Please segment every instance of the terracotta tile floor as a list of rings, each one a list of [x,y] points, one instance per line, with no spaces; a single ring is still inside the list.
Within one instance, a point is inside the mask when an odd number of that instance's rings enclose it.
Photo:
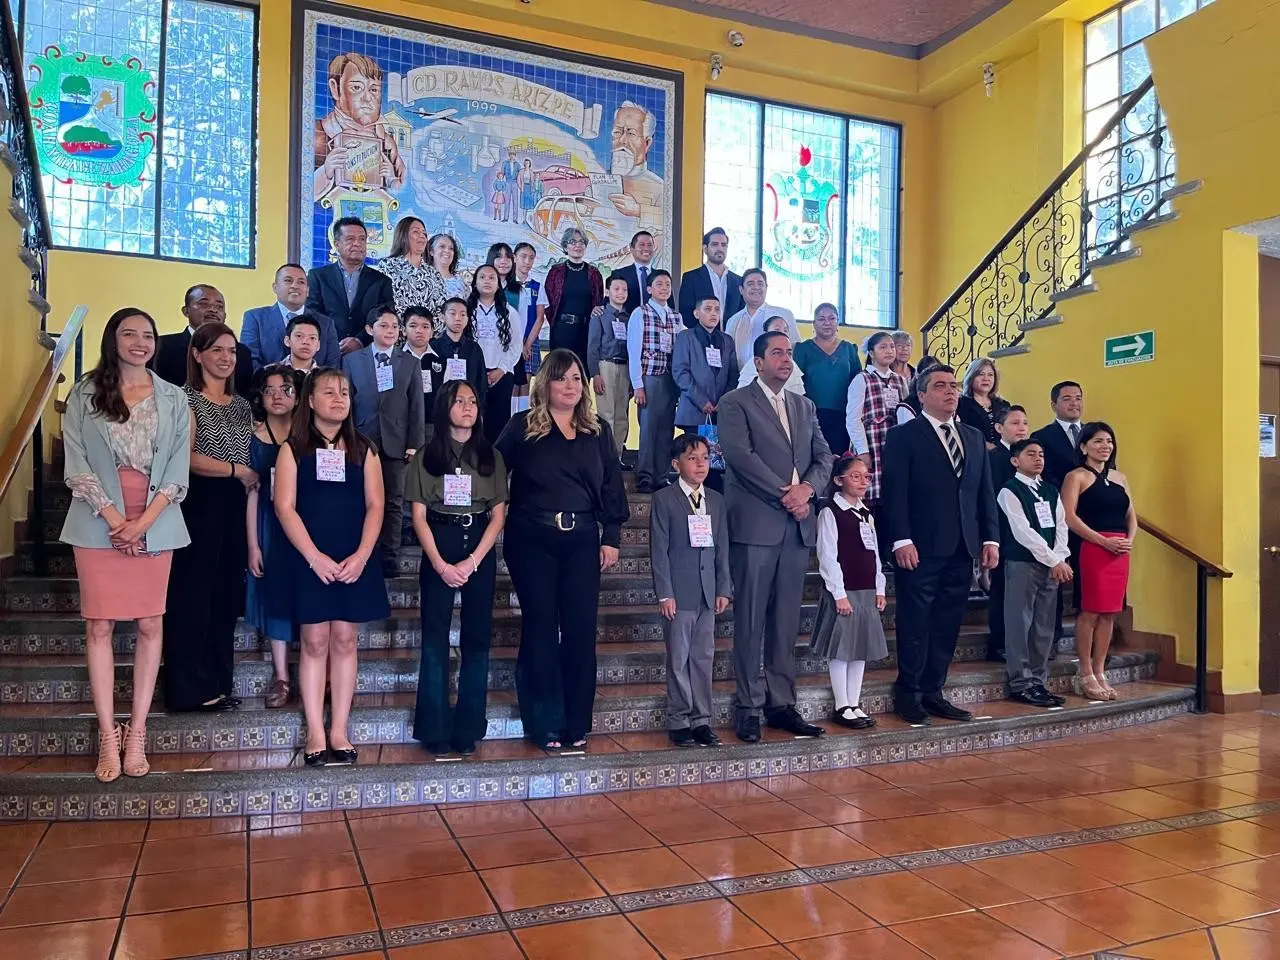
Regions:
[[[470,807],[350,811],[254,820],[0,824],[0,957],[76,960],[165,960],[212,955],[239,960],[301,955],[366,960],[506,960],[731,958],[735,960],[1032,960],[1110,955],[1158,960],[1280,957],[1280,715],[1182,717],[1154,725],[973,755],[673,789]]]

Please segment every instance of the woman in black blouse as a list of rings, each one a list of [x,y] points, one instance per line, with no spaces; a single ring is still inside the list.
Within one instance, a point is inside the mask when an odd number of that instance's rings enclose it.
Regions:
[[[163,689],[167,711],[217,711],[237,708],[241,701],[232,695],[235,625],[243,609],[247,563],[246,493],[257,486],[258,474],[249,466],[254,414],[247,400],[234,394],[233,382],[237,358],[235,333],[222,323],[205,323],[192,334],[185,387],[192,412],[191,478],[182,511],[192,543],[174,554],[164,621]]]
[[[604,289],[602,275],[596,267],[586,261],[587,239],[583,231],[575,227],[567,227],[562,234],[561,245],[567,259],[551,267],[547,274],[544,286],[549,305],[544,315],[551,326],[550,347],[570,349],[586,365],[589,323],[591,319],[604,311]]]
[[[961,395],[957,409],[957,416],[962,422],[974,427],[983,434],[988,450],[994,449],[1000,438],[996,432],[995,427],[999,413],[1011,404],[998,395],[998,373],[994,363],[990,358],[980,357],[970,362],[963,379]]]
[[[555,349],[544,360],[532,389],[530,409],[513,416],[495,444],[510,472],[509,511],[504,537],[504,554],[520,605],[523,627],[515,675],[525,738],[547,749],[584,746],[591,727],[595,689],[597,608],[601,573],[617,564],[622,524],[630,514],[610,429],[595,413],[583,362],[570,350]]]

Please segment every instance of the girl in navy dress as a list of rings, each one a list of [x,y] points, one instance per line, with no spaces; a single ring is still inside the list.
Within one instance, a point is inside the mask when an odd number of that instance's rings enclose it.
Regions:
[[[355,430],[348,379],[337,369],[321,368],[308,376],[300,396],[289,441],[282,447],[276,465],[275,508],[282,529],[293,549],[288,552],[283,591],[290,599],[288,614],[301,628],[299,679],[307,731],[304,761],[309,765],[356,762],[357,753],[348,736],[348,722],[356,684],[358,624],[390,616],[386,587],[378,565],[369,566],[381,530],[384,502],[381,468],[371,443]],[[330,720],[326,747],[324,705],[326,678],[330,689]]]

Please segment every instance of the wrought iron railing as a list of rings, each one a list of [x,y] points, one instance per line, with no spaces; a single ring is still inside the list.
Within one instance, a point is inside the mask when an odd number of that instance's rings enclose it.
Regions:
[[[13,189],[8,212],[22,226],[23,234],[20,256],[31,271],[33,292],[43,301],[47,292],[47,253],[49,245],[49,226],[32,129],[30,109],[23,80],[20,48],[10,5],[2,2],[0,9],[3,28],[0,32],[0,159],[13,175]]]
[[[1084,284],[1095,261],[1123,250],[1132,227],[1164,211],[1166,191],[1174,184],[1173,150],[1156,96],[1153,80],[1150,76],[1121,102],[1115,114],[1056,178],[922,327],[925,352],[960,370],[971,360],[1019,344],[1029,326],[1052,315],[1056,296]]]

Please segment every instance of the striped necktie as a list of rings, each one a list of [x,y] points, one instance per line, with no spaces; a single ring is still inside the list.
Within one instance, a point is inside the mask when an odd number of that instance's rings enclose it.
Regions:
[[[963,454],[953,424],[943,422],[940,426],[943,433],[948,454],[951,459],[955,476],[959,479],[963,472]]]

